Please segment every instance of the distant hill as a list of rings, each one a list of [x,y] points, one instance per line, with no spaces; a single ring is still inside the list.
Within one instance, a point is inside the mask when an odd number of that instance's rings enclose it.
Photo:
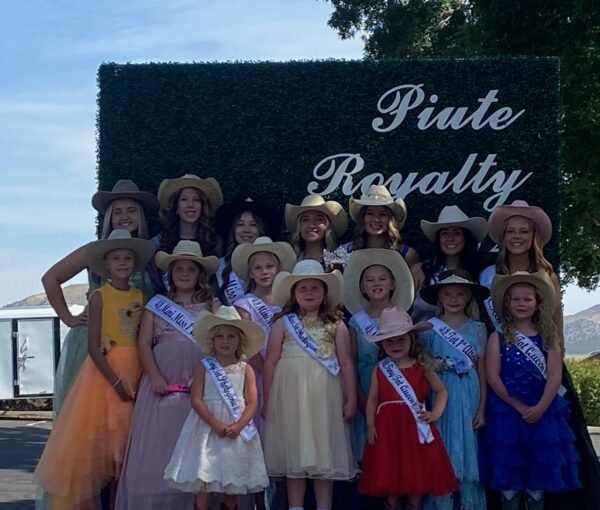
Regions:
[[[587,354],[591,352],[600,350],[600,304],[599,304],[573,315],[564,317],[564,329],[566,353],[569,355],[576,355]]]
[[[88,289],[88,284],[73,284],[63,287],[63,292],[68,306],[75,305],[75,304],[85,306],[87,303],[87,298],[86,293]],[[27,307],[31,307],[48,306],[49,304],[45,293],[39,293],[27,297],[21,300],[6,305],[1,308],[5,309]]]

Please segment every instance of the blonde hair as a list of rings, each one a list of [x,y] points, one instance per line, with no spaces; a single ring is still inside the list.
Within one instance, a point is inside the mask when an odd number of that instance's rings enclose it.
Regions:
[[[246,293],[251,292],[256,289],[257,286],[255,281],[250,276],[250,260],[256,255],[260,253],[266,253],[272,256],[272,257],[276,263],[278,268],[278,273],[281,267],[281,263],[279,259],[275,253],[267,251],[260,251],[254,253],[248,257],[248,274],[244,276],[248,279],[247,289],[246,287]]]
[[[532,242],[528,252],[529,266],[527,271],[531,273],[541,270],[546,272],[550,275],[554,272],[551,263],[544,257],[543,248],[543,244],[533,222],[528,218],[526,218],[533,233]],[[496,267],[496,273],[506,275],[512,273],[509,264],[509,254],[503,242],[500,247],[500,251],[497,258]],[[504,239],[509,222],[513,215],[505,220],[502,232],[502,239]]]
[[[291,234],[289,243],[291,244],[297,257],[299,256],[304,252],[306,245],[305,240],[301,237],[299,225],[300,223],[300,219],[303,213],[302,213],[297,216],[295,229]],[[337,239],[333,231],[330,219],[323,213],[326,220],[327,226],[324,238],[321,242],[324,250],[332,251],[337,247]]]
[[[137,230],[131,234],[134,237],[145,239],[149,238],[144,208],[142,206],[137,200],[131,198],[132,201],[135,202],[138,208],[139,218],[139,224]],[[112,212],[114,201],[114,199],[109,205],[106,210],[103,217],[101,234],[100,235],[100,239],[107,239],[110,233],[114,230],[112,226]]]
[[[384,248],[390,249],[398,251],[402,246],[403,242],[397,220],[390,208],[386,206],[381,206],[386,208],[389,219]],[[368,248],[367,243],[367,236],[364,221],[367,208],[366,206],[361,208],[356,219],[356,224],[354,232],[354,237],[352,245],[353,250]]]
[[[233,325],[223,324],[212,327],[207,334],[208,342],[208,347],[209,349],[207,354],[211,355],[215,355],[216,351],[214,345],[214,339],[218,334],[220,329],[224,326],[229,326],[234,328],[238,333],[239,342],[235,352],[236,359],[241,360],[243,356],[244,345],[247,345],[248,341],[247,337],[243,331],[237,327]]]
[[[472,290],[468,289],[471,295],[471,296],[464,309],[464,314],[475,321],[479,321],[480,319],[479,307],[475,299]],[[444,313],[444,309],[442,304],[440,302],[438,298],[436,308],[435,315],[439,317]],[[468,288],[468,285],[464,285],[464,286]],[[438,291],[439,294],[441,287]]]
[[[537,307],[531,319],[541,337],[544,350],[548,350],[558,345],[558,336],[552,313],[548,308],[546,304],[536,288],[532,285],[524,283],[517,283],[516,285],[527,285],[534,289],[535,296]],[[501,315],[502,327],[502,331],[507,344],[511,345],[516,343],[515,332],[516,334],[516,321],[510,310],[511,296],[511,290],[513,285],[506,290],[503,298],[502,317]]]

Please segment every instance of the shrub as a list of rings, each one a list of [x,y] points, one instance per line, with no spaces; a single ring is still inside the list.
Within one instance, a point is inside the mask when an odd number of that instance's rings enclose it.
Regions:
[[[584,360],[567,359],[566,363],[582,406],[584,415],[587,425],[596,426],[600,426],[600,359]]]

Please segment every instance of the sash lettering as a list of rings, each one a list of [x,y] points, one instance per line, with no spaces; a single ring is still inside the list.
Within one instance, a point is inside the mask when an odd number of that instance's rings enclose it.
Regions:
[[[429,424],[420,420],[418,416],[422,409],[422,405],[418,400],[412,387],[395,363],[387,356],[377,364],[379,368],[398,394],[409,408],[413,415],[417,426],[420,444],[429,443],[435,440]]]
[[[465,357],[468,363],[468,368],[475,366],[477,362],[477,354],[475,348],[461,335],[455,330],[449,326],[439,318],[435,317],[428,319],[427,321],[432,324],[434,331],[444,340]]]
[[[379,334],[379,329],[373,322],[373,321],[365,311],[361,310],[353,316],[357,324],[362,332],[364,336],[374,336]]]
[[[272,318],[274,314],[269,307],[260,299],[252,295],[248,295],[247,298],[249,303],[252,308],[256,313],[255,314],[259,319],[260,322],[263,329],[270,328]]]
[[[331,358],[323,359],[317,354],[318,346],[317,342],[307,333],[299,318],[296,314],[291,313],[284,316],[283,319],[288,330],[296,342],[314,359],[327,369],[332,375],[336,376],[340,372],[340,367],[337,359],[334,354]]]
[[[238,421],[242,414],[241,406],[230,380],[226,373],[216,358],[212,357],[207,357],[200,360],[213,381],[220,395],[228,409],[233,420]],[[240,435],[245,441],[249,441],[258,433],[251,419],[251,421],[241,430]]]
[[[229,282],[223,290],[224,296],[229,305],[233,305],[235,301],[243,297],[245,293],[244,291],[244,287],[240,278],[232,271],[229,276]]]
[[[167,322],[175,329],[192,342],[196,343],[193,333],[193,329],[195,320],[195,316],[188,311],[165,296],[158,294],[151,298],[145,306],[145,308]]]

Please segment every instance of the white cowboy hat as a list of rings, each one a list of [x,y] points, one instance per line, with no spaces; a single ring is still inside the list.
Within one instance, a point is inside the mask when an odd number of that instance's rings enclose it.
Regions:
[[[360,282],[363,272],[370,266],[378,265],[386,267],[392,274],[395,281],[394,288],[390,301],[392,306],[399,306],[404,309],[408,309],[412,304],[414,296],[414,283],[410,269],[398,251],[386,249],[361,249],[351,253],[343,275],[345,285],[344,302],[347,309],[353,314],[368,307],[369,302],[360,290]]]
[[[162,251],[157,252],[155,256],[156,266],[168,273],[171,263],[177,260],[191,260],[201,265],[209,276],[215,273],[220,262],[216,256],[211,256],[203,257],[199,243],[189,240],[180,240],[174,248],[172,254]]]
[[[148,212],[156,211],[159,207],[159,201],[154,194],[140,190],[136,184],[131,180],[125,179],[121,179],[115,183],[111,191],[97,191],[92,197],[91,204],[99,212],[104,214],[112,202],[117,199],[131,199],[139,202],[144,209]]]
[[[283,271],[277,274],[274,280],[272,291],[274,303],[283,306],[290,299],[292,288],[297,282],[307,279],[316,279],[324,282],[327,287],[327,300],[330,305],[337,305],[342,299],[344,283],[340,271],[335,270],[326,274],[318,261],[311,259],[305,259],[298,262],[294,267],[292,272]]]
[[[231,265],[234,272],[241,278],[246,280],[248,275],[248,260],[254,254],[260,252],[265,252],[274,254],[279,260],[280,264],[280,271],[291,271],[296,261],[296,256],[292,247],[286,242],[273,242],[269,237],[261,236],[256,239],[253,244],[240,244],[234,250],[231,257]]]
[[[288,204],[285,205],[285,219],[287,228],[291,232],[297,231],[297,221],[299,216],[304,212],[312,210],[322,212],[329,220],[331,227],[336,238],[340,238],[345,233],[347,226],[347,216],[341,204],[333,200],[325,201],[321,195],[315,194],[306,195],[299,206]]]
[[[407,214],[406,204],[402,198],[398,198],[394,200],[389,191],[384,185],[371,185],[366,192],[362,194],[360,199],[355,199],[351,197],[349,201],[349,210],[351,218],[356,221],[362,208],[372,206],[384,206],[390,209],[397,221],[400,229],[404,225]]]
[[[186,188],[196,188],[203,192],[206,196],[209,202],[209,206],[213,214],[216,210],[223,202],[223,197],[221,188],[217,180],[211,177],[203,178],[193,174],[186,174],[180,177],[169,179],[164,179],[160,184],[157,193],[158,201],[160,202],[161,214],[166,213],[169,207],[169,202],[172,196],[180,190]]]
[[[86,248],[86,258],[87,266],[95,273],[102,277],[107,278],[110,276],[105,265],[105,256],[111,251],[119,249],[125,249],[130,250],[135,253],[136,257],[134,272],[143,269],[154,253],[156,249],[154,245],[149,240],[138,238],[132,238],[129,232],[125,229],[115,229],[110,234],[108,238],[95,241],[88,244]]]
[[[471,275],[466,271],[459,269],[446,270],[439,274],[439,280],[434,284],[428,285],[422,288],[419,293],[421,298],[427,303],[436,306],[438,303],[438,293],[441,288],[448,285],[464,285],[468,287],[477,301],[482,301],[488,298],[490,293],[488,288],[472,281]]]
[[[252,321],[242,319],[234,306],[221,306],[214,314],[205,310],[199,312],[195,321],[193,330],[193,334],[202,351],[206,354],[210,354],[211,340],[208,336],[209,332],[215,327],[224,325],[234,327],[242,331],[246,337],[246,341],[242,342],[241,347],[242,354],[248,359],[259,352],[264,342],[264,331],[258,324]]]
[[[401,336],[411,331],[419,331],[431,329],[432,325],[427,322],[422,322],[414,325],[411,316],[405,311],[399,307],[385,308],[380,315],[379,324],[379,331],[377,335],[366,335],[366,339],[370,342],[375,343],[389,338]]]
[[[543,271],[538,271],[534,273],[530,273],[523,271],[518,271],[509,275],[495,275],[492,282],[491,292],[493,305],[496,312],[501,316],[504,303],[504,297],[507,290],[514,285],[519,284],[528,284],[533,286],[541,297],[545,304],[546,309],[552,312],[555,306],[557,297],[555,289],[551,279],[547,272]]]
[[[443,208],[438,217],[437,222],[430,222],[426,220],[421,220],[420,225],[423,232],[430,241],[435,242],[437,233],[441,229],[452,226],[460,227],[469,230],[478,241],[483,240],[487,233],[487,222],[485,218],[481,217],[468,217],[457,205],[450,205]]]
[[[539,207],[535,206],[530,206],[525,200],[515,200],[509,205],[502,205],[495,208],[488,219],[489,236],[496,244],[501,245],[506,220],[514,216],[520,216],[530,219],[533,223],[541,241],[544,245],[548,243],[552,235],[552,224],[550,219],[546,213]]]

